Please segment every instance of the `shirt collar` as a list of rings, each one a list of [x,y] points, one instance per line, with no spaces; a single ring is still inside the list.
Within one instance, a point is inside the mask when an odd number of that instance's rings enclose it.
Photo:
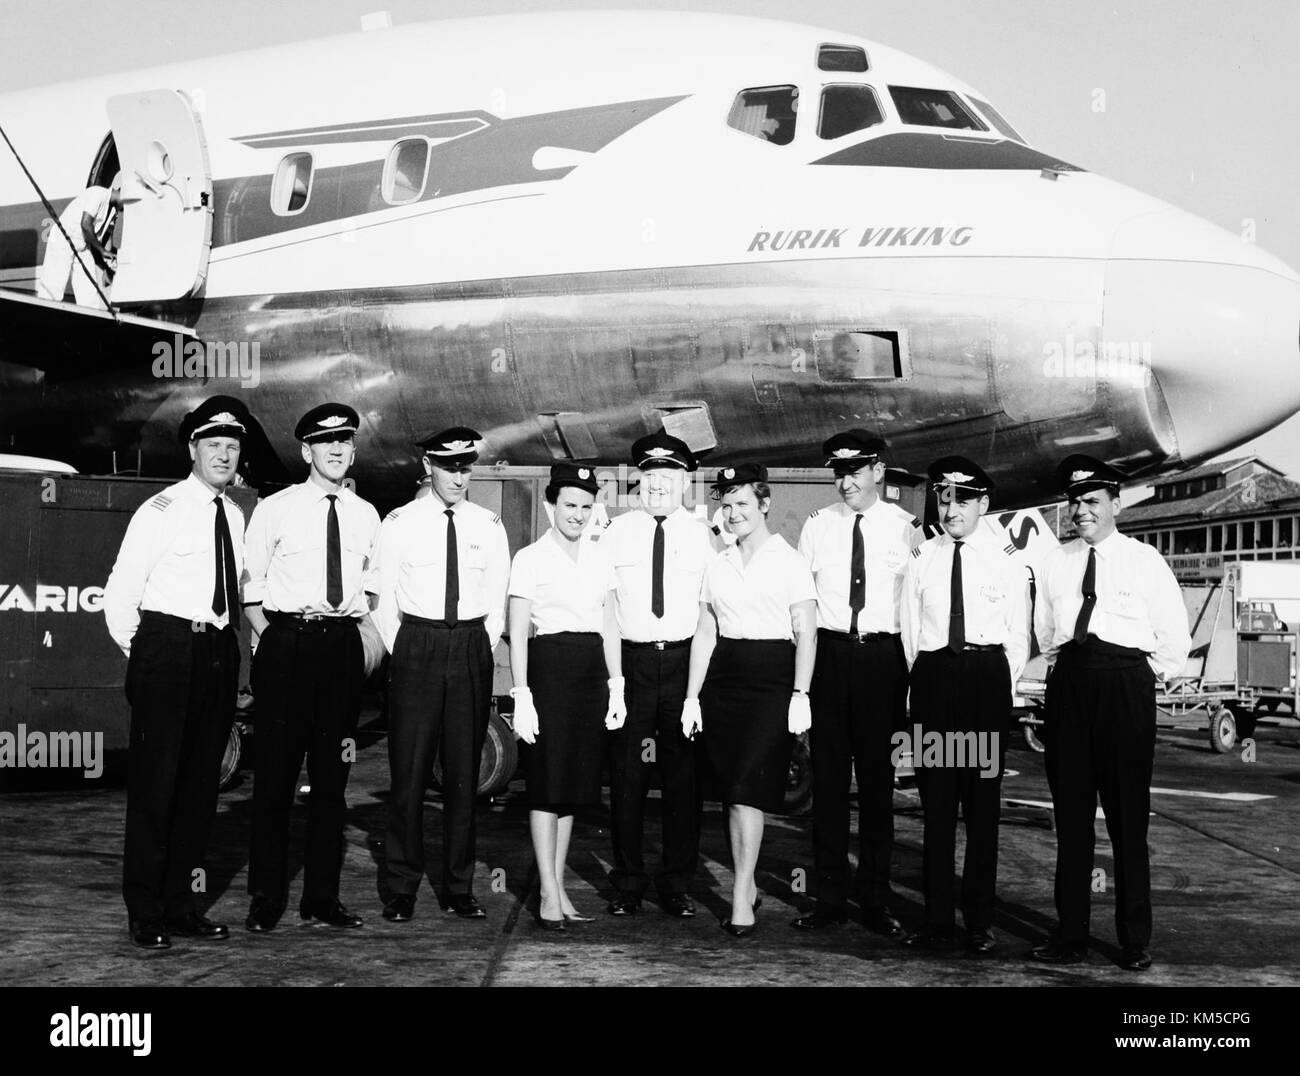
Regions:
[[[201,480],[191,471],[184,484],[187,495],[210,502],[220,495],[224,499],[226,495],[225,490],[220,494],[216,493]]]
[[[1090,546],[1085,542],[1083,543],[1085,547],[1095,549],[1100,557],[1105,558],[1118,551],[1122,543],[1122,534],[1117,529],[1101,541],[1094,546]]]

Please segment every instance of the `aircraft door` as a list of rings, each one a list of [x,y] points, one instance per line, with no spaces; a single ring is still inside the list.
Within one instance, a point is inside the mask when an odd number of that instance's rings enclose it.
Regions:
[[[185,93],[165,88],[110,97],[106,105],[121,167],[123,203],[121,228],[122,244],[110,295],[113,304],[176,299],[196,293],[206,277],[212,232],[213,192],[206,145],[200,119]]]

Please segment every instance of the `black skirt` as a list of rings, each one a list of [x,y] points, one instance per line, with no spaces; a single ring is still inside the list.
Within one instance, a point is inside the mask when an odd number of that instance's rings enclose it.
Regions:
[[[607,672],[599,633],[556,633],[533,637],[529,642],[528,678],[539,720],[539,736],[528,752],[527,785],[530,806],[544,809],[601,802],[601,769],[605,739],[605,720],[608,704]]]
[[[745,805],[772,812],[783,811],[794,737],[788,732],[788,710],[795,677],[795,646],[787,640],[739,640],[720,638],[714,651],[700,697],[703,721],[703,741],[714,776],[716,793],[723,803]]]

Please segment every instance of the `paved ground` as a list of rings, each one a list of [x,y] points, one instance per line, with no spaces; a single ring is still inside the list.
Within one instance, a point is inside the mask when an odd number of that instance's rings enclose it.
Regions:
[[[5,836],[0,851],[0,974],[8,985],[724,985],[950,985],[1123,984],[1279,985],[1300,983],[1300,727],[1286,720],[1259,726],[1255,762],[1212,754],[1200,727],[1160,730],[1154,787],[1151,838],[1155,914],[1154,969],[1139,978],[1116,969],[1111,892],[1094,896],[1094,952],[1088,965],[1060,970],[1036,967],[1022,957],[1049,925],[1055,844],[1048,811],[1032,806],[1007,811],[1002,825],[997,930],[1003,946],[991,959],[917,957],[853,924],[814,938],[791,930],[787,923],[809,902],[791,886],[811,865],[808,818],[771,818],[761,859],[759,931],[749,939],[734,941],[719,929],[731,883],[720,807],[707,804],[695,920],[670,920],[650,902],[641,916],[617,921],[603,913],[609,842],[604,809],[581,815],[574,830],[570,892],[579,908],[597,917],[560,935],[543,934],[531,921],[536,895],[521,783],[480,815],[476,892],[490,915],[486,922],[463,922],[440,913],[429,889],[422,888],[414,921],[399,925],[381,919],[377,882],[388,782],[385,742],[377,730],[366,736],[351,778],[343,900],[367,919],[363,929],[342,933],[296,920],[297,878],[289,914],[269,937],[243,931],[251,775],[222,795],[209,868],[210,914],[232,925],[232,939],[221,944],[178,941],[170,952],[142,953],[130,945],[119,889],[124,791],[15,793],[0,797]],[[915,792],[897,792],[896,912],[911,926],[920,915],[921,824]],[[1040,756],[1020,748],[1009,753],[1004,795],[1010,800],[1048,802]],[[442,806],[431,791],[426,819],[431,861],[436,863]],[[1098,820],[1098,867],[1111,871],[1110,845]],[[295,816],[295,847],[301,849],[303,811]],[[1206,794],[1264,796],[1260,799],[1204,798]],[[649,832],[658,833],[657,809]]]

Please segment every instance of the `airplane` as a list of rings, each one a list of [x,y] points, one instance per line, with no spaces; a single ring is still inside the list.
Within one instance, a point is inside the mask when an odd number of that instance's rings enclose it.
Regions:
[[[820,466],[819,443],[834,430],[861,425],[889,440],[897,466],[920,474],[935,455],[956,451],[984,462],[1005,508],[1052,500],[1054,463],[1067,452],[1088,451],[1141,478],[1189,466],[1258,436],[1300,409],[1300,275],[1277,259],[1206,221],[1032,147],[983,93],[918,59],[867,39],[790,22],[681,12],[578,12],[455,19],[338,36],[0,95],[0,126],[44,195],[0,146],[0,439],[5,452],[57,458],[83,470],[167,472],[181,415],[213,391],[242,395],[260,421],[252,452],[259,477],[283,480],[298,451],[290,435],[298,415],[323,398],[345,398],[363,414],[356,478],[374,500],[404,501],[419,470],[414,441],[446,424],[469,423],[485,434],[484,463],[618,462],[635,436],[662,425],[716,465],[755,459],[780,467]],[[120,170],[125,199],[110,310],[95,311],[33,295],[53,217],[87,185],[108,185]]]

